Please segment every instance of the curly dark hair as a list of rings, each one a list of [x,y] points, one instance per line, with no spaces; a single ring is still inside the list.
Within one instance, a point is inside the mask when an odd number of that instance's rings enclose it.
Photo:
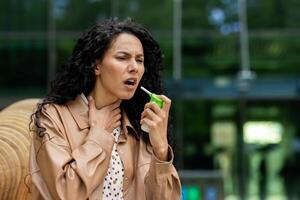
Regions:
[[[83,93],[87,96],[92,90],[95,84],[96,77],[95,74],[96,61],[103,58],[104,53],[108,50],[112,42],[119,34],[124,33],[132,34],[138,38],[142,44],[144,52],[144,65],[145,69],[144,74],[140,82],[144,87],[157,94],[163,93],[161,74],[163,67],[161,50],[158,44],[146,29],[133,20],[129,18],[123,21],[118,21],[118,19],[111,19],[97,24],[83,34],[78,40],[69,59],[51,83],[50,91],[39,105],[38,103],[36,112],[31,116],[35,124],[37,135],[41,137],[45,134],[45,129],[40,124],[39,119],[43,109],[46,104],[54,104],[63,105],[70,101],[75,99],[79,94]],[[142,137],[145,142],[149,143],[149,136],[142,131],[139,123],[144,106],[149,100],[149,96],[139,89],[137,89],[133,97],[129,100],[123,100],[121,104],[121,109],[125,110],[132,125]],[[168,140],[170,145],[172,145],[172,141],[170,135],[170,125],[168,125]]]

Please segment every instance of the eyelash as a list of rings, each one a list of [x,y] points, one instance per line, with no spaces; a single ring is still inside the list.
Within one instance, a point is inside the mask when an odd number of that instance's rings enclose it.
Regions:
[[[127,58],[125,57],[117,57],[117,59],[121,60],[125,60]]]
[[[118,60],[126,60],[128,58],[124,57],[117,57]],[[135,60],[139,63],[144,63],[144,60],[143,59],[142,59]]]

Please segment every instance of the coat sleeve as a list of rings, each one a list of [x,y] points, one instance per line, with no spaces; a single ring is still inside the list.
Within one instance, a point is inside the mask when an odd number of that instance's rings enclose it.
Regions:
[[[165,162],[160,160],[152,153],[150,165],[149,170],[145,177],[145,185],[146,199],[167,200],[179,200],[181,196],[181,185],[179,177],[177,172],[173,164],[172,165],[174,155],[172,150],[169,145],[168,153],[169,161]]]
[[[59,118],[56,119],[55,114],[44,111],[40,119],[41,125],[46,130],[39,147],[35,147],[36,151],[36,162],[40,170],[40,173],[50,194],[53,199],[87,199],[94,189],[102,183],[107,170],[114,141],[113,137],[103,129],[92,127],[89,131],[88,135],[82,145],[72,151],[71,150],[66,138],[63,134],[59,125]]]

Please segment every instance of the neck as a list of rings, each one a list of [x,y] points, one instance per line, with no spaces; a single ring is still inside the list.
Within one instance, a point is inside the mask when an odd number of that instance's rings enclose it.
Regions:
[[[97,84],[96,84],[94,88],[91,92],[90,94],[93,98],[95,101],[95,105],[97,109],[101,109],[103,107],[111,104],[117,101],[118,100],[117,97],[113,96],[114,95],[108,94],[108,93],[101,85]]]

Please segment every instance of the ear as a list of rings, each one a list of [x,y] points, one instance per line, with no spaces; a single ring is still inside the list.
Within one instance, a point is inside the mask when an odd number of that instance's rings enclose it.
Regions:
[[[95,75],[100,75],[100,69],[101,65],[98,63],[97,62],[95,69]]]

